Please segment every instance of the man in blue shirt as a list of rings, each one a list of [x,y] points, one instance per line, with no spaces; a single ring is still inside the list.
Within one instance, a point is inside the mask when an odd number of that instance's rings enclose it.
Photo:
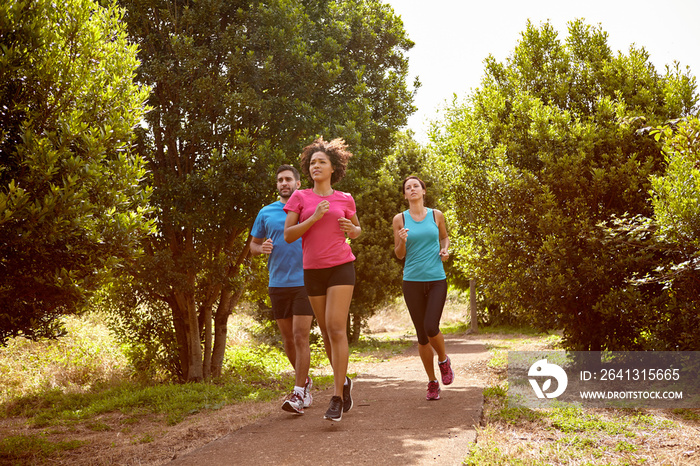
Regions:
[[[269,286],[268,290],[273,313],[281,333],[285,352],[295,371],[295,387],[291,395],[287,397],[282,407],[286,411],[303,415],[304,409],[312,404],[311,388],[312,382],[308,375],[310,364],[309,334],[314,315],[304,285],[302,258],[302,238],[292,243],[287,243],[284,238],[284,226],[287,214],[283,209],[291,194],[301,186],[299,171],[290,165],[281,165],[277,171],[277,189],[281,199],[266,206],[258,213],[252,229],[250,248],[253,255],[268,254]]]

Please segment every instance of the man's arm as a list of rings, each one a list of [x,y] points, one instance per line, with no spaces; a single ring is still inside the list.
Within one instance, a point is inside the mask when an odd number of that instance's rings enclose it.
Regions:
[[[263,239],[261,238],[252,237],[250,245],[250,250],[253,255],[266,254],[271,254],[273,248],[273,244],[271,239],[269,238],[263,241]]]

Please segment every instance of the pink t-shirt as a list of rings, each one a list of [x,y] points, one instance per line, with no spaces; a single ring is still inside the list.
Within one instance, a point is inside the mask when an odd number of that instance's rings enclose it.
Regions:
[[[300,223],[312,216],[319,202],[323,200],[328,200],[330,204],[329,209],[323,217],[313,225],[302,235],[303,269],[318,269],[332,267],[356,260],[350,246],[346,241],[345,233],[341,229],[337,219],[344,217],[350,219],[356,212],[355,202],[350,194],[335,190],[330,196],[323,197],[314,193],[312,189],[295,190],[284,207],[285,212],[293,211],[299,214]]]

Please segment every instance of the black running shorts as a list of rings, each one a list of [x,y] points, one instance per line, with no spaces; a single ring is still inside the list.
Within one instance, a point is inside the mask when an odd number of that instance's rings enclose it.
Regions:
[[[329,287],[341,285],[355,285],[355,276],[354,261],[328,268],[318,269],[304,269],[304,281],[306,290],[309,296],[325,296]]]
[[[313,311],[309,302],[305,287],[300,286],[296,287],[269,287],[268,290],[272,306],[272,310],[274,319],[283,319],[290,318],[295,315],[303,315],[314,316]]]

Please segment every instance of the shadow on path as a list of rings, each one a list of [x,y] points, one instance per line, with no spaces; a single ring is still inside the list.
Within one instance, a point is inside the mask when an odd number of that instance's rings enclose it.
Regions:
[[[342,422],[333,422],[322,419],[331,396],[331,391],[314,392],[314,404],[300,416],[280,411],[256,423],[245,427],[175,460],[171,464],[193,465],[258,464],[280,465],[303,464],[357,464],[410,465],[435,464],[460,465],[476,437],[474,426],[479,424],[483,406],[482,381],[469,376],[467,367],[474,363],[486,360],[488,355],[483,345],[472,343],[463,335],[446,336],[447,347],[456,375],[454,384],[442,387],[441,400],[428,402],[425,398],[427,378],[420,362],[415,344],[406,354],[385,362],[372,365],[355,379],[353,394],[354,408],[343,416]]]

